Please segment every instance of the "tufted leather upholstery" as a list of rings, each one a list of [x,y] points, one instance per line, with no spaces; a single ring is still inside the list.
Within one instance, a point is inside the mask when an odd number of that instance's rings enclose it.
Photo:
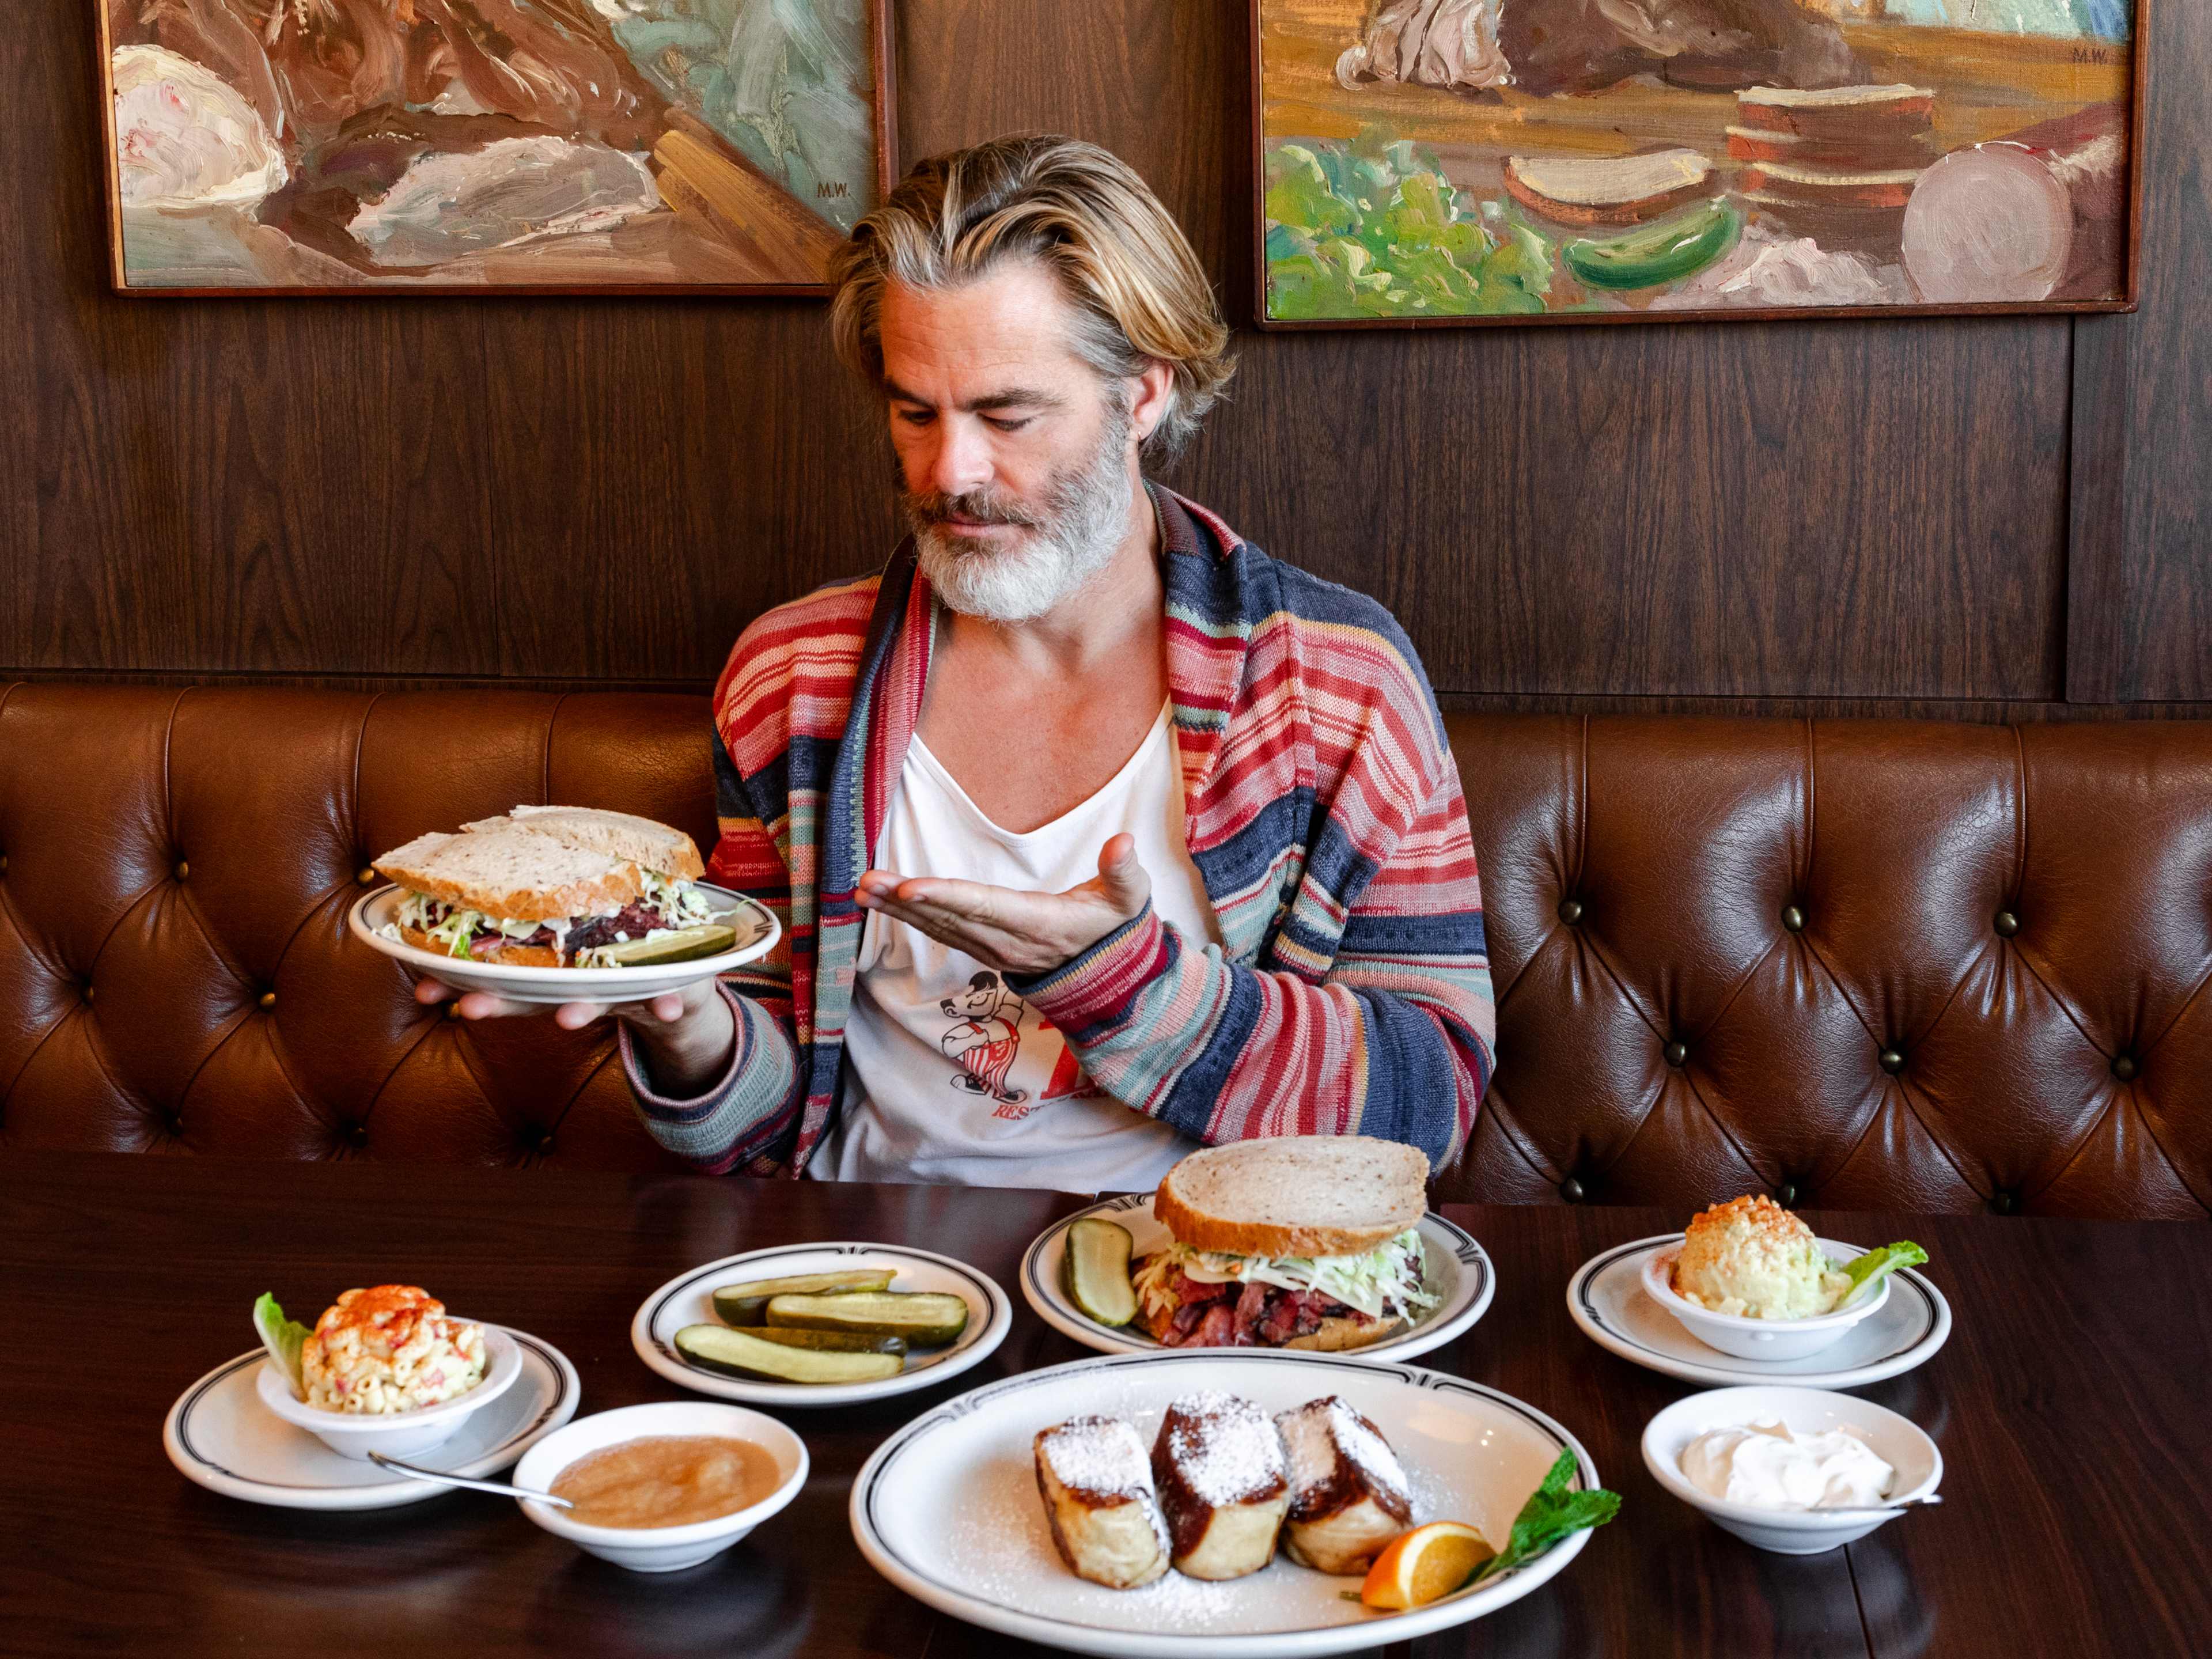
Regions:
[[[1922,723],[1518,718],[1455,723],[1483,878],[1501,1030],[1498,1073],[1457,1184],[1486,1196],[1540,1199],[1570,1180],[1596,1200],[1665,1203],[1758,1188],[1819,1206],[2204,1218],[2212,1182],[2212,724],[2156,722],[2005,727]]]
[[[1499,1012],[1499,1073],[1465,1160],[1443,1183],[1455,1198],[1693,1204],[1756,1188],[1818,1206],[2205,1218],[2212,1181],[2212,725],[2174,722],[2010,728],[1931,724],[1482,716],[1451,718],[1481,863]],[[669,1164],[635,1125],[605,1041],[528,1021],[466,1025],[418,1009],[398,967],[349,940],[343,921],[368,854],[521,801],[578,800],[633,810],[712,835],[703,703],[686,697],[12,687],[0,714],[0,1143],[285,1157],[658,1168]]]
[[[0,1136],[13,1144],[300,1158],[577,1165],[629,1170],[676,1167],[636,1126],[610,1041],[532,1020],[465,1024],[415,1005],[403,969],[349,939],[344,921],[369,856],[421,833],[529,801],[583,800],[636,811],[678,825],[711,846],[713,816],[702,700],[674,696],[558,696],[480,692],[382,696],[269,690],[147,690],[18,685],[0,705]]]

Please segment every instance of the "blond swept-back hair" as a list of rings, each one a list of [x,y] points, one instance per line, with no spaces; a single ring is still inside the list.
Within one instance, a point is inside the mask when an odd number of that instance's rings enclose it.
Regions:
[[[1234,372],[1227,329],[1207,279],[1181,228],[1133,168],[1103,148],[1067,137],[1048,135],[1003,137],[921,161],[830,257],[831,329],[841,357],[872,382],[884,377],[878,319],[886,285],[893,282],[923,290],[957,288],[1014,258],[1036,259],[1052,270],[1078,317],[1073,349],[1103,376],[1134,377],[1157,361],[1174,372],[1168,410],[1142,447],[1146,459],[1170,459],[1188,443]]]

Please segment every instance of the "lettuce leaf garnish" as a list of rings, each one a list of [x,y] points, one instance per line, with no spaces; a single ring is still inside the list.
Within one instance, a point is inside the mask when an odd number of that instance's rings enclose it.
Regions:
[[[1841,1268],[1851,1283],[1838,1304],[1839,1309],[1885,1276],[1898,1268],[1925,1264],[1929,1259],[1923,1248],[1914,1243],[1905,1240],[1867,1251]]]
[[[1479,202],[1453,185],[1433,153],[1370,126],[1348,145],[1333,142],[1276,146],[1265,156],[1267,288],[1270,316],[1288,319],[1540,313],[1547,309],[1554,269],[1552,245],[1503,201]]]
[[[264,1293],[253,1307],[253,1323],[264,1347],[289,1380],[296,1396],[305,1399],[301,1352],[305,1341],[311,1333],[309,1328],[286,1318],[272,1293]]]

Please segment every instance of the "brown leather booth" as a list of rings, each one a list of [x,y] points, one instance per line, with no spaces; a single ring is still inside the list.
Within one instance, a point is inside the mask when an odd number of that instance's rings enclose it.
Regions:
[[[1486,716],[1451,719],[1481,863],[1500,1024],[1498,1075],[1449,1195],[1498,1200],[1696,1203],[1752,1189],[1825,1206],[2205,1218],[2212,1184],[2212,725],[2172,722],[2009,728],[1927,723]],[[672,1165],[637,1127],[605,1037],[516,1021],[464,1024],[418,1007],[398,966],[349,939],[344,922],[374,851],[522,801],[571,800],[636,811],[712,836],[703,702],[643,695],[401,694],[20,685],[0,697],[0,1144],[240,1156],[652,1169]]]

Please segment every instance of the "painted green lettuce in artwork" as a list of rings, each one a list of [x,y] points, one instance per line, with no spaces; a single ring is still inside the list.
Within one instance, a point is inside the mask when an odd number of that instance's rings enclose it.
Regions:
[[[592,0],[632,62],[667,98],[694,112],[805,204],[842,231],[848,231],[876,197],[867,0]]]
[[[1451,183],[1432,155],[1407,141],[1389,142],[1371,129],[1352,143],[1281,144],[1267,155],[1267,266],[1270,316],[1285,320],[1341,319],[1365,317],[1516,315],[1543,313],[1554,272],[1551,243],[1495,202],[1475,203]]]

